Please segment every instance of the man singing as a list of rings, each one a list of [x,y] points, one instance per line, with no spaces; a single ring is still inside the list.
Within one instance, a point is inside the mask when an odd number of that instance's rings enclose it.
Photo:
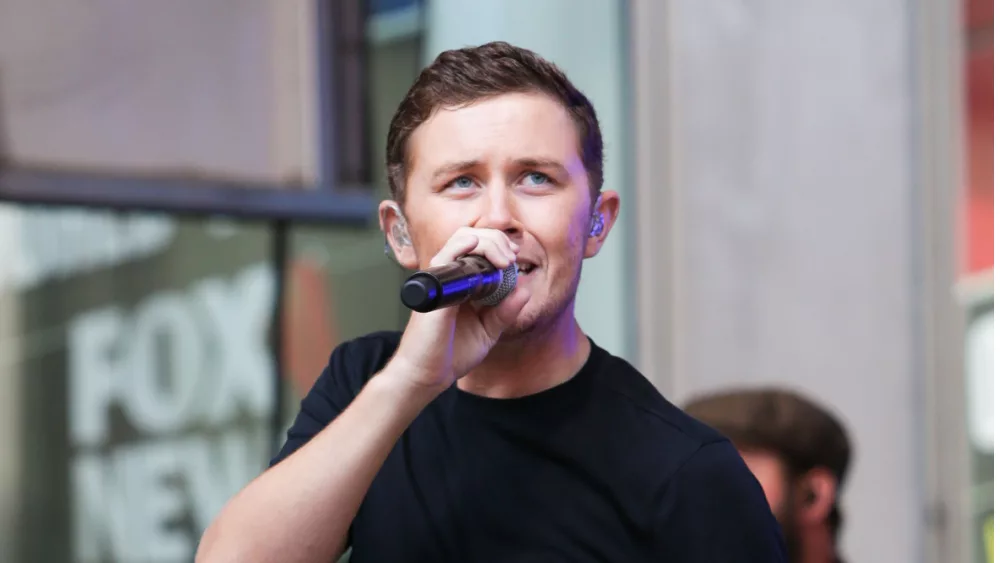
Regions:
[[[332,561],[349,546],[354,562],[482,561],[785,562],[783,539],[760,487],[729,440],[678,410],[629,364],[603,350],[586,336],[574,318],[574,301],[584,259],[595,256],[616,222],[619,195],[603,189],[603,141],[593,106],[556,66],[529,51],[498,42],[443,53],[420,75],[396,111],[388,133],[386,159],[392,199],[380,205],[380,222],[397,261],[410,270],[443,265],[470,254],[483,256],[498,268],[519,265],[516,289],[494,308],[467,304],[412,315],[403,333],[376,333],[339,345],[307,397],[273,465],[231,500],[204,535],[198,561]]]

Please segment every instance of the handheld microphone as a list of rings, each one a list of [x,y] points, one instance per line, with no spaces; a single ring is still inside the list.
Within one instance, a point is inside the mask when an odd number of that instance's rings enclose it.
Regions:
[[[484,257],[476,255],[468,255],[448,264],[413,273],[403,284],[400,294],[403,304],[411,310],[422,313],[457,305],[470,300],[478,304],[493,306],[497,304],[515,289],[518,272],[515,262],[503,270],[499,270]]]

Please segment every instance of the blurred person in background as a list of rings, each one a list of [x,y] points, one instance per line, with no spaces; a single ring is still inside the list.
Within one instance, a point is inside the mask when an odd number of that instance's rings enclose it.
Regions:
[[[685,409],[689,414],[721,432],[735,444],[750,469],[760,482],[770,505],[784,532],[790,560],[794,563],[841,563],[837,542],[843,519],[839,500],[851,458],[851,446],[845,428],[833,414],[800,394],[784,389],[760,388],[724,391],[699,397],[689,403]]]

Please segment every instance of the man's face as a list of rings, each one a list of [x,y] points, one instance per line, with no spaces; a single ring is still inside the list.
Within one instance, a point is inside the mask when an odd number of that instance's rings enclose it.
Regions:
[[[747,466],[757,479],[763,490],[773,513],[778,515],[786,505],[789,493],[787,479],[783,462],[778,456],[766,451],[741,449],[740,452]]]
[[[424,268],[460,226],[503,230],[520,248],[518,286],[528,288],[531,297],[508,334],[522,334],[571,310],[584,258],[595,255],[615,220],[619,200],[613,192],[604,193],[599,207],[606,221],[602,236],[588,237],[593,201],[586,171],[580,157],[577,130],[567,111],[550,97],[538,94],[507,94],[456,108],[441,108],[415,130],[409,141],[409,166],[405,187],[404,210],[413,244],[415,263],[403,266]]]
[[[771,509],[783,532],[790,561],[799,561],[801,557],[801,541],[800,530],[796,519],[794,491],[783,461],[780,457],[768,451],[752,449],[740,449],[740,453],[748,467],[760,483]]]

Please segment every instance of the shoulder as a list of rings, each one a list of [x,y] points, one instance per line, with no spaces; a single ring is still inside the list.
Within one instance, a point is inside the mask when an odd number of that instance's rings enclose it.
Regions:
[[[662,395],[649,380],[625,360],[602,351],[604,355],[598,380],[606,401],[616,403],[616,410],[630,412],[629,419],[635,421],[636,430],[660,447],[646,449],[662,452],[659,456],[653,456],[660,462],[656,467],[660,479],[674,480],[711,482],[724,479],[728,485],[747,486],[749,494],[754,495],[760,491],[759,485],[730,441],[717,431],[686,413]]]
[[[748,563],[783,562],[787,560],[782,532],[758,483],[730,442],[724,440],[703,445],[686,460],[675,473],[665,479],[661,491],[656,496],[656,503],[659,552],[667,559],[679,561],[743,561]]]
[[[327,367],[321,375],[320,379],[325,378],[343,380],[358,392],[371,376],[383,369],[398,347],[401,337],[401,333],[396,331],[381,331],[368,334],[342,343],[333,350],[330,356]]]
[[[377,331],[344,342],[335,347],[331,354],[331,361],[338,359],[345,359],[355,361],[384,362],[394,353],[400,342],[402,334],[398,331]]]
[[[627,361],[598,348],[598,352],[602,355],[597,381],[602,401],[633,422],[630,426],[640,435],[639,439],[660,445],[654,449],[660,452],[658,469],[661,474],[674,472],[702,447],[712,444],[729,442],[720,433],[689,415],[662,395],[650,381]]]
[[[625,360],[602,351],[603,355],[597,379],[601,398],[619,417],[631,422],[624,425],[631,435],[625,440],[633,450],[642,452],[642,460],[637,475],[650,505],[659,549],[666,559],[673,561],[707,561],[784,562],[786,558],[781,532],[759,484],[732,443],[718,432],[687,414],[663,396],[648,379]]]
[[[647,379],[624,360],[608,355],[600,383],[623,409],[630,409],[641,430],[630,440],[641,453],[646,469],[642,472],[658,556],[665,560],[681,562],[708,562],[779,563],[787,561],[782,533],[759,484],[732,443],[718,432],[690,416],[661,395]]]
[[[328,363],[301,402],[299,411],[287,433],[286,441],[277,455],[271,461],[272,466],[290,455],[307,442],[342,412],[359,393],[369,379],[386,365],[398,346],[401,336],[399,332],[376,332],[341,343],[332,352]]]
[[[672,489],[676,492],[688,494],[696,490],[703,501],[710,501],[713,497],[759,501],[762,508],[767,506],[759,483],[747,467],[731,442],[725,439],[703,444],[680,464],[679,468],[665,483],[665,489]],[[677,496],[669,495],[672,499]]]
[[[341,409],[346,406],[346,402],[356,396],[369,379],[386,365],[398,346],[402,333],[385,331],[372,333],[343,342],[332,351],[327,364],[318,377],[305,399],[306,402],[321,397],[335,403]]]

